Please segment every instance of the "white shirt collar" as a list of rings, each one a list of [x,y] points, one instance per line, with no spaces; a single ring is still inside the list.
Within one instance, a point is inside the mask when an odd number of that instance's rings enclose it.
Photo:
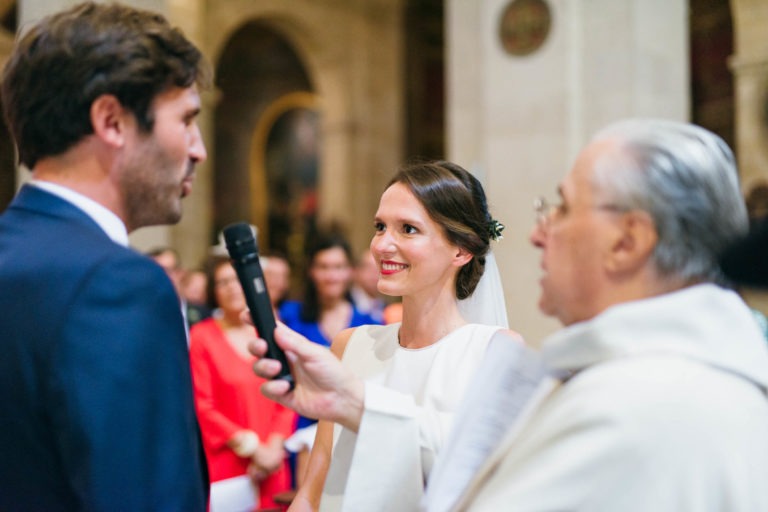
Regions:
[[[115,242],[123,246],[128,246],[129,241],[126,227],[119,217],[111,211],[100,204],[85,196],[66,187],[46,181],[32,179],[29,183],[63,199],[80,209],[96,222],[107,235]]]

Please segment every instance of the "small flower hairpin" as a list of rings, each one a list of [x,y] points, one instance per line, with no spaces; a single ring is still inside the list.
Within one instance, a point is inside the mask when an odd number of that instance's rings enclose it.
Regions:
[[[496,219],[492,219],[489,224],[489,233],[491,240],[498,241],[503,239],[502,231],[505,229],[505,226]]]

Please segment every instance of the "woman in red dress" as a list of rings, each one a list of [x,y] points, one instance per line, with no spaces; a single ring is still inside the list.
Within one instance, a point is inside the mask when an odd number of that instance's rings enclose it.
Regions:
[[[248,474],[258,486],[260,507],[274,507],[274,495],[291,489],[291,477],[282,442],[292,434],[295,422],[295,413],[263,396],[258,389],[264,380],[254,375],[252,368],[255,358],[247,351],[247,343],[257,336],[253,327],[241,321],[240,314],[247,306],[234,269],[226,257],[215,257],[208,263],[209,283],[209,298],[218,309],[213,317],[194,325],[190,334],[190,355],[194,385],[196,407],[208,463],[211,483]]]

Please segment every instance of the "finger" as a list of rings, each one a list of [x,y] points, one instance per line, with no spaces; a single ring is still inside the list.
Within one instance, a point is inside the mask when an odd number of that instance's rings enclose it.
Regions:
[[[247,347],[250,353],[257,357],[262,357],[266,354],[267,350],[267,343],[263,339],[259,338],[248,342]]]
[[[291,390],[290,383],[284,380],[279,379],[266,382],[261,387],[261,391],[263,395],[270,399],[278,402],[284,405],[288,405],[286,400],[286,396],[289,395]]]
[[[278,324],[274,332],[277,343],[285,352],[293,351],[303,358],[309,357],[314,354],[327,352],[327,348],[323,347],[316,343],[310,341],[305,337],[293,330],[282,324]]]
[[[302,372],[306,365],[315,362],[324,362],[330,367],[340,366],[339,360],[332,352],[325,347],[317,343],[312,342],[300,334],[281,324],[275,329],[275,339],[284,352],[291,368],[291,373],[295,375]]]
[[[270,359],[260,359],[254,363],[253,368],[254,373],[259,376],[265,378],[270,379],[276,376],[280,371],[282,366],[280,362],[276,360]]]

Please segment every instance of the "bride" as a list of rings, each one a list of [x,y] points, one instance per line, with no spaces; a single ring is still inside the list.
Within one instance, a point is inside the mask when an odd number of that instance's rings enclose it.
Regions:
[[[289,511],[328,510],[416,510],[436,455],[448,436],[455,410],[493,335],[508,326],[497,268],[489,250],[490,241],[500,238],[502,225],[491,218],[481,183],[464,169],[447,161],[411,164],[400,170],[384,190],[374,222],[375,232],[370,247],[380,271],[378,288],[384,294],[402,297],[403,322],[384,326],[367,325],[345,330],[333,339],[332,350],[342,364],[282,325],[275,334],[291,360],[297,387],[291,391],[285,382],[271,381],[261,388],[266,395],[304,414],[321,419],[306,475]],[[280,364],[263,358],[254,367],[261,376],[271,377]],[[264,341],[258,340],[250,349],[257,355],[264,354]]]

